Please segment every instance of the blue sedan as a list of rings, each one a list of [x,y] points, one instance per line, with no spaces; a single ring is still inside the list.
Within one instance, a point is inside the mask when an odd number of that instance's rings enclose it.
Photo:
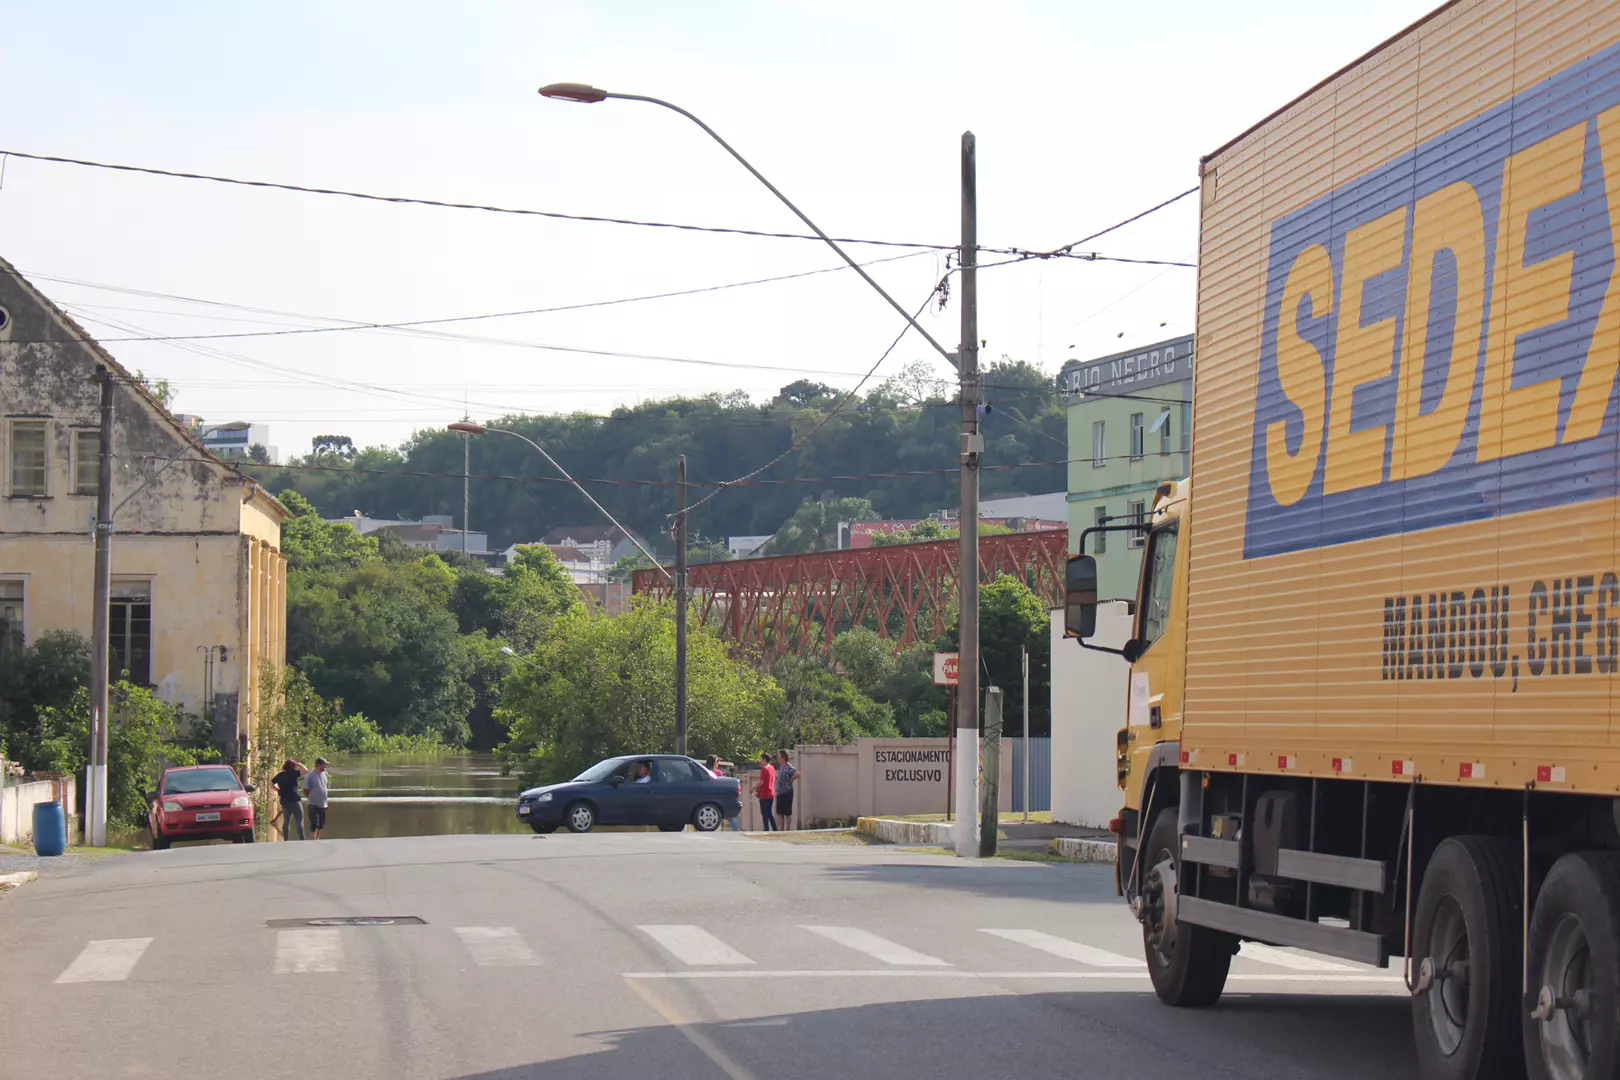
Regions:
[[[716,777],[697,761],[678,755],[636,755],[605,759],[568,782],[534,788],[521,793],[516,811],[518,819],[543,835],[563,826],[576,833],[588,833],[595,825],[656,826],[663,831],[678,832],[690,824],[703,833],[715,831],[726,821],[741,814],[739,783],[735,778]]]

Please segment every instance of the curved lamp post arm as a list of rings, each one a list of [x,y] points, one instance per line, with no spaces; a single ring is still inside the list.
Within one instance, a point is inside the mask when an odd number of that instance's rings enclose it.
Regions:
[[[539,92],[545,97],[588,103],[611,99],[645,102],[666,108],[692,121],[721,146],[786,206],[810,229],[826,243],[933,347],[953,367],[958,366],[955,354],[947,350],[859,264],[793,203],[746,159],[705,122],[687,110],[670,102],[650,96],[603,91],[585,84],[557,83],[541,88]]]
[[[463,422],[449,425],[449,429],[466,434],[498,433],[516,438],[526,443],[536,451],[599,511],[633,543],[636,547],[667,580],[674,580],[663,566],[641,543],[630,530],[625,527],[604,507],[565,469],[538,443],[515,431],[490,427],[485,425]]]

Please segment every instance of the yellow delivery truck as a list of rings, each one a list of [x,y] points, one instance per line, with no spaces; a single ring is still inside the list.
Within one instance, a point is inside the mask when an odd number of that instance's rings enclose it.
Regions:
[[[1131,637],[1117,650],[1130,668],[1127,726],[1119,733],[1119,886],[1140,918],[1153,985],[1168,1004],[1212,1005],[1243,942],[1269,943],[1405,969],[1425,1077],[1620,1078],[1620,278],[1620,4],[1613,0],[1461,0],[1445,5],[1204,159],[1191,480],[1161,486],[1151,511]],[[1098,600],[1089,529],[1069,567],[1068,628],[1091,648]]]

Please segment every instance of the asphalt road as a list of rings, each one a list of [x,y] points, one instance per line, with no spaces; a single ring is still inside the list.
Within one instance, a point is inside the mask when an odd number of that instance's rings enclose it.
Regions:
[[[0,896],[0,1074],[12,1078],[198,1077],[331,1080],[595,1080],[616,1076],[684,1080],[1027,1078],[1415,1077],[1408,1008],[1398,974],[1277,950],[1240,954],[1224,1001],[1211,1011],[1170,1011],[1154,999],[1140,961],[1140,940],[1103,867],[968,862],[877,847],[823,847],[690,833],[568,836],[457,836],[199,847],[122,856]],[[422,924],[316,927],[307,921],[358,916],[418,917]]]

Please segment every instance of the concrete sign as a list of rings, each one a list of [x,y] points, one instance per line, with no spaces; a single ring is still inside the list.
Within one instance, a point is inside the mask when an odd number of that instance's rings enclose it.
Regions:
[[[1194,336],[1188,335],[1134,350],[1088,361],[1079,361],[1066,364],[1060,374],[1060,387],[1071,401],[1085,394],[1116,395],[1189,379],[1193,368]]]
[[[933,684],[938,685],[954,686],[958,685],[959,654],[955,652],[934,652]]]

